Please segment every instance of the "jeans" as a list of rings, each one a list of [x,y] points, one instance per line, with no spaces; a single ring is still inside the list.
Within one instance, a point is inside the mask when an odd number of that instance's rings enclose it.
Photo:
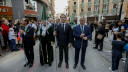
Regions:
[[[13,50],[17,50],[17,48],[16,44],[15,39],[11,39],[10,42],[10,49]]]

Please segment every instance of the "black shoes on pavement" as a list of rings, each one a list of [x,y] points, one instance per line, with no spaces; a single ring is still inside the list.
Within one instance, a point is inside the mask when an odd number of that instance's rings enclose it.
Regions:
[[[60,68],[62,64],[63,63],[59,62],[58,67]],[[66,68],[69,68],[69,64],[67,62],[66,64]]]
[[[23,66],[25,67],[29,65],[29,69],[30,68],[34,65],[28,62]]]
[[[84,70],[86,70],[86,69],[85,65],[81,65]],[[77,66],[77,64],[74,64],[73,68],[75,69]]]

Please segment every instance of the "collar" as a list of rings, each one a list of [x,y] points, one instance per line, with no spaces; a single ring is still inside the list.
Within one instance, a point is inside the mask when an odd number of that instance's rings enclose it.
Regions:
[[[80,23],[80,28],[82,26]],[[84,24],[83,26],[85,26]]]
[[[28,28],[29,24],[24,27]]]

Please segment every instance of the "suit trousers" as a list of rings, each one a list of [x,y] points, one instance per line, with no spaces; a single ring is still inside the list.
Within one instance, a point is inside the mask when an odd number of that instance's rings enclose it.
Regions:
[[[85,59],[86,48],[84,47],[82,47],[81,53],[81,65],[84,65]],[[81,48],[75,48],[75,64],[77,65],[79,60],[79,56],[80,50]]]
[[[33,45],[32,45],[25,43],[24,46],[25,55],[26,55],[28,62],[29,63],[33,64],[34,58],[34,56]]]
[[[99,43],[100,45],[100,49],[104,50],[103,49],[103,44],[104,38],[100,40],[96,38],[96,48],[98,48]]]
[[[63,51],[64,49],[65,59],[65,63],[69,64],[68,63],[68,47],[60,46],[59,49],[59,59],[61,64],[63,61]]]

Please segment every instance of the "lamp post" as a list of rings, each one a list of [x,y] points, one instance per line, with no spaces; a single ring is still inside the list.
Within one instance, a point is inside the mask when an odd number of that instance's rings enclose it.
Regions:
[[[117,22],[117,12],[119,5],[117,3],[116,8],[116,12],[115,23]]]

